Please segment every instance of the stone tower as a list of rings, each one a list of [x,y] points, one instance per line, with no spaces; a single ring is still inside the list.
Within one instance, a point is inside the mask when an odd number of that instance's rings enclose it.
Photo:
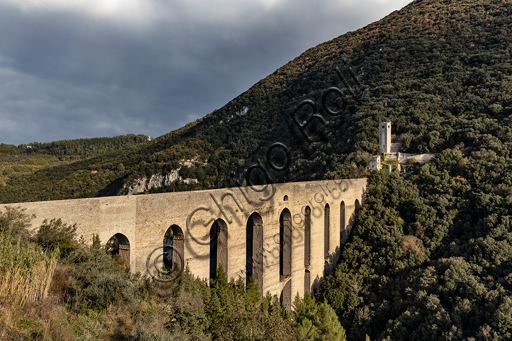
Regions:
[[[379,124],[379,147],[382,153],[390,153],[391,151],[391,122],[383,122]]]

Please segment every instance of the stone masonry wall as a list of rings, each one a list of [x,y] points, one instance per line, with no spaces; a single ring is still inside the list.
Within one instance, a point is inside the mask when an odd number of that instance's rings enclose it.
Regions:
[[[122,234],[128,239],[130,246],[130,265],[132,272],[140,272],[144,274],[154,274],[147,266],[154,267],[155,258],[161,260],[164,234],[173,225],[179,226],[184,232],[184,250],[181,256],[194,275],[208,279],[210,266],[210,229],[215,219],[222,219],[227,225],[227,245],[228,263],[225,268],[229,278],[246,277],[246,226],[249,216],[255,212],[261,216],[263,223],[263,249],[255,251],[263,253],[263,291],[279,295],[285,284],[290,280],[292,296],[304,294],[306,270],[310,271],[310,289],[317,288],[323,275],[332,269],[340,255],[340,248],[353,224],[357,207],[364,204],[367,188],[367,179],[352,179],[278,184],[262,186],[171,193],[39,202],[4,205],[14,207],[19,206],[26,209],[26,213],[33,215],[32,228],[37,228],[44,219],[61,218],[65,223],[78,225],[78,235],[83,235],[87,242],[92,242],[92,234],[98,234],[103,244],[116,234]],[[292,278],[280,278],[280,237],[279,218],[285,207],[290,211],[292,218],[291,246]],[[311,260],[309,265],[305,264],[304,212],[307,205],[311,210]],[[330,206],[329,223],[329,256],[324,258],[325,204]],[[345,210],[341,210],[343,201]]]

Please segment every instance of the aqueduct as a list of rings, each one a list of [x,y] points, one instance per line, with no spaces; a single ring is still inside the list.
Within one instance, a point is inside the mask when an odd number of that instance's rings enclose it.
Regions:
[[[367,188],[367,179],[352,179],[275,184],[263,186],[143,195],[38,202],[4,205],[24,208],[28,214],[33,215],[32,226],[35,230],[45,219],[60,218],[66,223],[78,225],[77,233],[90,242],[96,233],[103,243],[115,237],[115,248],[133,271],[152,275],[150,267],[172,268],[174,261],[188,266],[193,275],[207,279],[212,278],[221,263],[229,278],[247,278],[253,276],[263,292],[279,295],[289,310],[293,298],[297,293],[301,296],[319,285],[320,280],[331,268],[340,256],[341,248],[349,233],[360,205],[364,204]]]

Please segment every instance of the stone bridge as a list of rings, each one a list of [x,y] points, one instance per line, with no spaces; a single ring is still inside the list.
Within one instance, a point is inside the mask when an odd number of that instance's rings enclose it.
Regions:
[[[241,278],[246,281],[252,275],[264,293],[269,292],[280,296],[286,307],[290,309],[293,298],[297,293],[301,295],[317,287],[322,277],[334,266],[340,255],[340,249],[350,232],[356,214],[365,200],[367,188],[367,179],[352,179],[290,183],[185,192],[38,202],[4,205],[14,207],[20,206],[33,216],[32,229],[39,227],[44,219],[61,218],[65,223],[78,225],[77,233],[91,243],[93,234],[98,234],[102,242],[112,241],[115,250],[130,266],[132,272],[138,272],[163,279],[173,278],[165,273],[180,264],[180,269],[187,265],[193,275],[206,279],[212,278],[221,263],[229,278]]]

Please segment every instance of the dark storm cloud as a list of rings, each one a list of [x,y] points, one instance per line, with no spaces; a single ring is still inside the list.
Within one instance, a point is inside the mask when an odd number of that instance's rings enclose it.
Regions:
[[[261,79],[309,48],[346,32],[366,25],[405,5],[407,1],[368,0],[363,9],[356,1],[247,1],[242,4],[238,1],[129,1],[67,1],[59,0],[35,1],[22,6],[13,1],[0,0],[0,142],[15,144],[85,137],[108,136],[131,133],[143,133],[155,137],[180,127],[222,106]]]

